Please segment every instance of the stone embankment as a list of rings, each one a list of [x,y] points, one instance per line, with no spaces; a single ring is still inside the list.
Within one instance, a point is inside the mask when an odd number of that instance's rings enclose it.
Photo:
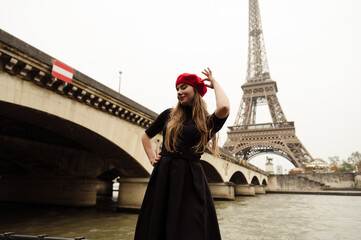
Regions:
[[[361,174],[355,173],[324,173],[320,174],[314,173],[304,173],[300,174],[280,175],[273,175],[269,176],[269,183],[267,187],[267,193],[290,193],[313,194],[340,195],[361,196]]]

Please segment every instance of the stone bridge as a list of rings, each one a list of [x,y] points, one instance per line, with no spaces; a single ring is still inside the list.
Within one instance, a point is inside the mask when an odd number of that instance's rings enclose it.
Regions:
[[[154,112],[75,70],[72,82],[68,83],[53,77],[51,73],[52,65],[55,59],[0,29],[0,201],[28,202],[77,206],[91,206],[96,204],[96,195],[111,195],[114,178],[119,180],[118,208],[138,208],[152,169],[142,147],[140,139],[144,131],[158,115]],[[207,152],[201,157],[202,164],[213,194],[215,198],[233,199],[236,194],[253,195],[257,192],[264,193],[264,187],[268,182],[268,175],[263,171],[249,164],[243,164],[229,152],[221,149],[220,157],[215,157]],[[161,134],[153,138],[154,150],[159,149],[161,144]]]

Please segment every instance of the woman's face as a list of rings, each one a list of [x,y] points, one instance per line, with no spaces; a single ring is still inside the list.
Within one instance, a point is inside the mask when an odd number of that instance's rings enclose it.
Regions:
[[[184,83],[181,83],[176,86],[177,91],[177,97],[181,105],[185,106],[189,106],[192,105],[195,94],[195,91],[193,87],[189,85]]]

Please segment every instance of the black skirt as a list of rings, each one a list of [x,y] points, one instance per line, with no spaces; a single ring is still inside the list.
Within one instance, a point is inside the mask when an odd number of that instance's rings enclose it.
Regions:
[[[171,156],[162,156],[161,160],[156,164],[151,175],[140,212],[136,228],[135,236],[135,240],[220,240],[221,238],[215,209],[212,196],[202,167],[199,159],[194,159]]]

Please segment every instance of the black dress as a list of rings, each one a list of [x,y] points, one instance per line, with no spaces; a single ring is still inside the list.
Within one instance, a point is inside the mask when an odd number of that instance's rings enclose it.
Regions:
[[[195,154],[190,150],[199,140],[199,133],[192,119],[192,109],[187,106],[186,111],[187,118],[184,123],[180,141],[179,152],[173,153],[167,152],[163,142],[161,157],[159,161],[154,167],[148,185],[139,215],[135,233],[135,240],[220,240],[221,238],[215,209],[212,196],[202,167],[200,161],[200,155]],[[152,125],[146,130],[146,134],[151,138],[162,131],[164,140],[166,127],[171,109],[168,109],[161,113]],[[212,133],[214,134],[221,129],[227,118],[219,119],[213,114],[210,116],[213,127]]]

